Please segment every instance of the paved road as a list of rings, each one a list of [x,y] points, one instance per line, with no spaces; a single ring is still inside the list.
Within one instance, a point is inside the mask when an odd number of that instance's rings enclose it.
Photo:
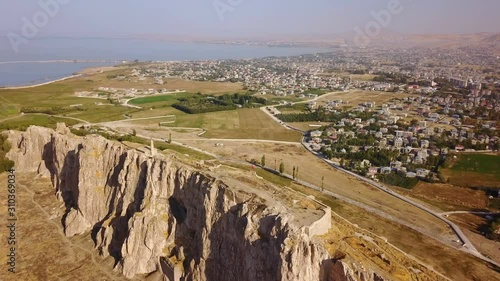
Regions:
[[[466,214],[483,215],[489,215],[493,216],[496,215],[500,215],[500,213],[496,212],[489,212],[471,211],[454,211],[450,212],[447,212],[441,213],[441,215],[446,216],[456,214]]]
[[[500,264],[482,255],[473,245],[458,226],[446,218],[440,213],[434,211],[427,207],[413,201],[391,190],[383,185],[344,169],[339,166],[338,164],[326,159],[321,155],[315,152],[304,142],[305,138],[303,137],[301,141],[302,145],[310,152],[334,168],[340,171],[355,177],[360,180],[366,182],[366,183],[403,201],[432,215],[450,226],[462,243],[463,247],[461,250],[469,253],[485,261],[500,267]],[[178,142],[172,142],[172,143],[189,148],[196,151],[209,155],[217,159],[225,160],[214,154],[207,151]],[[304,133],[304,131],[293,127],[279,120],[275,117],[264,107],[260,108],[267,114],[272,117],[272,119],[278,122],[283,126],[291,130],[295,130]],[[101,125],[126,121],[145,120],[172,117],[169,115],[167,116],[162,116],[142,118],[121,120],[117,121],[99,123],[95,123]],[[153,138],[154,141],[165,142],[165,139]],[[136,135],[147,139],[151,137],[140,135]],[[64,116],[54,116],[56,117],[69,118]],[[333,196],[339,196],[335,194],[330,194]],[[81,120],[88,124],[89,122]],[[225,140],[221,139],[221,141],[229,141]],[[303,182],[306,184],[311,184]],[[351,201],[355,201],[350,199],[349,199]]]
[[[43,115],[48,116],[62,118],[62,119],[66,118],[64,119],[69,119],[73,120],[87,124],[91,124],[91,123],[85,120],[73,117],[64,116],[58,115],[53,115],[38,113],[34,113],[32,114]]]
[[[163,116],[158,116],[152,117],[138,118],[124,119],[115,121],[96,123],[92,125],[102,125],[118,123],[125,122],[138,121],[147,120],[160,119],[164,118],[168,118],[177,117],[174,115],[167,115]]]
[[[296,101],[296,105],[298,103],[307,103],[316,101],[322,98],[328,97],[328,96],[337,94],[341,93],[345,93],[350,91],[338,91],[336,92],[332,92],[322,95],[319,96],[315,98],[308,100],[297,102]]]
[[[461,250],[463,250],[483,260],[500,267],[500,264],[482,255],[474,246],[468,238],[458,226],[439,213],[429,208],[395,192],[381,184],[344,169],[338,164],[326,159],[320,154],[313,151],[304,141],[305,137],[300,141],[307,150],[334,168],[340,171],[350,175],[376,188],[409,204],[426,212],[447,224],[457,236],[462,243],[463,247]],[[277,118],[266,109],[266,107],[261,107],[261,109],[275,121],[286,128],[304,133],[305,132],[287,124]]]
[[[260,107],[260,110],[264,112],[264,113],[270,117],[276,122],[283,126],[284,128],[289,129],[290,129],[286,124],[277,118],[270,112],[266,109],[269,108],[275,108],[275,106],[263,106],[265,107]]]
[[[24,115],[17,115],[15,116],[14,116],[6,118],[0,120],[0,123],[10,120],[19,118],[23,116]]]
[[[183,141],[209,141],[230,142],[237,142],[258,143],[272,143],[279,144],[296,145],[300,145],[300,142],[276,141],[274,140],[250,139],[217,139],[201,138],[198,138],[194,139],[178,139],[176,140]]]
[[[461,242],[463,246],[462,250],[471,254],[485,261],[496,265],[500,267],[500,264],[482,255],[474,246],[468,238],[463,232],[457,225],[446,218],[441,214],[425,206],[411,200],[410,199],[395,192],[381,184],[344,169],[334,162],[324,158],[321,154],[315,152],[305,143],[303,138],[302,142],[305,148],[319,158],[324,161],[332,167],[340,171],[350,175],[378,189],[407,203],[428,213],[442,221],[448,225],[454,232],[457,236]]]

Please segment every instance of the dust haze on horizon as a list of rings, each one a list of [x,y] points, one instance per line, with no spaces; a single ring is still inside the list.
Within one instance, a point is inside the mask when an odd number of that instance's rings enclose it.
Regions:
[[[403,12],[393,16],[383,31],[392,34],[451,34],[492,33],[500,32],[500,19],[497,14],[500,9],[500,0],[444,0],[440,1],[422,0],[360,0],[354,1],[318,0],[313,3],[300,0],[195,0],[188,1],[152,0],[146,2],[132,0],[110,0],[106,1],[90,0],[85,1],[69,0],[40,0],[40,2],[60,1],[65,2],[36,36],[43,37],[55,37],[59,36],[78,37],[135,37],[168,38],[192,40],[203,39],[287,39],[307,39],[328,38],[344,34],[352,34],[355,27],[363,28],[366,24],[374,19],[373,13],[386,9],[392,1],[399,1]],[[4,37],[10,32],[20,33],[23,26],[23,17],[31,20],[36,13],[42,9],[39,1],[5,1],[0,17],[0,36]]]

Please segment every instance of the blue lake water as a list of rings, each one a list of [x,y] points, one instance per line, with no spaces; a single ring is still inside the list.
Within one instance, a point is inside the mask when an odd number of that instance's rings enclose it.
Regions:
[[[233,45],[171,42],[152,40],[126,39],[56,39],[52,38],[32,39],[26,44],[20,46],[18,53],[14,52],[6,38],[0,38],[0,62],[39,61],[64,60],[108,60],[119,61],[123,60],[158,61],[199,60],[230,59],[255,58],[273,56],[288,56],[328,52],[328,49],[307,47],[275,47],[244,45]],[[22,63],[0,64],[0,86],[29,85],[48,81],[68,76],[85,68],[98,66],[109,65],[105,63]]]

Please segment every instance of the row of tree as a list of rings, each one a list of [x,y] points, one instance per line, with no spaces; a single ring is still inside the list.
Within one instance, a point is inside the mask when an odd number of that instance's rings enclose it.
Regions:
[[[209,96],[199,94],[179,99],[179,101],[171,106],[188,114],[195,114],[229,110],[233,110],[241,107],[246,108],[250,108],[267,104],[267,100],[263,98],[257,97],[247,94],[242,94],[236,93],[231,95],[229,94],[218,96]]]

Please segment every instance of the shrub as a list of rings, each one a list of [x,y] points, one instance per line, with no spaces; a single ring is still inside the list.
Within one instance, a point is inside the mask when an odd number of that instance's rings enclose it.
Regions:
[[[3,134],[0,134],[0,173],[2,173],[14,167],[14,162],[6,157],[6,154],[10,151],[11,147],[11,145],[7,140],[7,136]]]

